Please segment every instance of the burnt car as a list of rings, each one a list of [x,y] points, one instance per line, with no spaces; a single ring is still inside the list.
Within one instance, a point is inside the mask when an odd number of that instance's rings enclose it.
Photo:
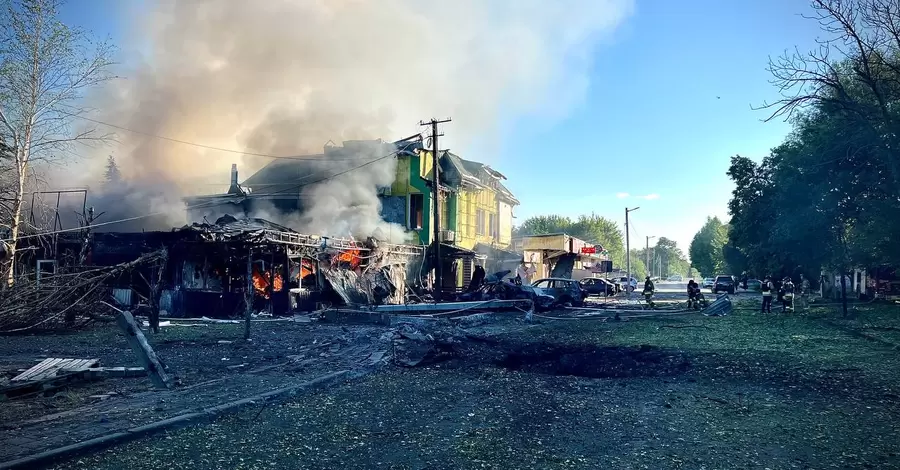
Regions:
[[[506,270],[486,276],[484,280],[476,285],[470,285],[465,292],[458,296],[458,301],[475,301],[496,299],[501,300],[528,299],[532,301],[536,310],[546,310],[555,304],[556,299],[549,295],[542,293],[541,290],[528,285],[518,285],[505,278],[512,271]]]
[[[616,294],[616,286],[611,282],[601,278],[585,278],[580,281],[581,287],[588,295],[605,296],[612,296]]]
[[[532,283],[532,287],[544,294],[551,296],[555,299],[555,305],[566,306],[582,306],[587,295],[579,282],[572,279],[556,278],[544,278],[536,281]]]

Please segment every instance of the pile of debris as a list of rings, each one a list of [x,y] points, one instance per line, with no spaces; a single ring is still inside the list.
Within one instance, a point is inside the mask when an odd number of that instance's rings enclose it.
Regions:
[[[111,300],[106,285],[108,280],[114,279],[132,271],[141,266],[160,262],[166,258],[166,250],[160,250],[140,256],[133,261],[112,266],[97,267],[74,266],[69,269],[52,274],[36,273],[33,278],[21,277],[12,285],[0,291],[0,333],[12,333],[20,331],[49,330],[78,327],[95,320],[114,321],[113,317],[106,314],[112,313],[105,302]]]
[[[0,383],[0,401],[50,392],[86,381],[100,380],[112,377],[127,377],[148,376],[157,388],[168,389],[174,385],[164,365],[149,343],[130,312],[119,310],[116,320],[130,346],[142,367],[122,367],[102,368],[97,359],[49,358],[11,378],[7,383]]]

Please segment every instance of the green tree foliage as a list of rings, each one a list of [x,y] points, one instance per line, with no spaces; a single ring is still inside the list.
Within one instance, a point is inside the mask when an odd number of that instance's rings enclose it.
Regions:
[[[740,156],[733,157],[728,173],[736,186],[729,207],[732,216],[727,258],[745,262],[754,274],[797,275],[802,271],[815,280],[821,266],[845,272],[853,266],[879,263],[900,265],[900,248],[891,236],[900,230],[900,58],[900,35],[895,4],[870,0],[812,0],[815,16],[827,36],[818,50],[808,53],[783,57],[770,63],[775,85],[785,93],[782,99],[768,106],[772,117],[792,117],[794,132],[759,163]]]
[[[638,250],[632,249],[630,262],[631,266],[631,275],[639,281],[640,284],[648,274],[646,265],[644,261],[643,250]],[[639,283],[638,290],[639,292],[642,288]]]
[[[660,237],[655,246],[649,248],[649,256],[646,248],[638,250],[633,250],[639,257],[642,263],[646,266],[646,260],[650,258],[650,263],[654,273],[657,273],[657,266],[663,277],[674,275],[688,276],[690,268],[690,266],[684,254],[675,241],[664,237]]]
[[[728,226],[717,217],[708,217],[706,222],[693,238],[689,248],[689,254],[692,266],[705,276],[713,276],[724,273],[728,269],[724,255],[724,248],[728,241]]]
[[[579,216],[576,220],[556,215],[537,216],[529,218],[520,226],[515,229],[516,236],[536,235],[558,233],[564,233],[574,237],[582,239],[593,244],[599,244],[607,250],[614,265],[624,267],[625,260],[623,235],[616,223],[603,217],[593,214]]]

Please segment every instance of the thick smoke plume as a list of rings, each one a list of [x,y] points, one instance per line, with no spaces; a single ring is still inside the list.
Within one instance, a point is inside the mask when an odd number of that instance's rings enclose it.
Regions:
[[[99,110],[90,117],[143,133],[118,131],[116,148],[99,150],[87,166],[85,181],[97,182],[109,152],[117,158],[128,189],[104,194],[93,185],[94,204],[107,220],[162,212],[153,222],[135,223],[128,228],[161,229],[186,222],[181,196],[221,192],[227,189],[231,162],[239,164],[242,180],[272,160],[264,156],[243,155],[159,139],[153,135],[255,154],[290,156],[321,153],[326,142],[381,138],[389,142],[419,132],[418,120],[452,115],[443,144],[463,153],[470,143],[492,139],[501,121],[529,113],[559,117],[580,98],[586,87],[593,45],[610,33],[631,10],[630,0],[454,0],[425,2],[417,0],[276,0],[261,2],[239,0],[148,1],[147,9],[131,19],[138,42],[123,45],[122,78],[90,103]],[[378,217],[377,186],[393,179],[395,160],[389,158],[302,190],[302,198],[319,202],[289,223],[307,233],[370,235],[385,228]],[[331,161],[334,174],[365,162]],[[491,155],[466,155],[474,160],[491,161]],[[265,214],[272,220],[286,222],[282,214]],[[68,177],[62,187],[80,183]]]

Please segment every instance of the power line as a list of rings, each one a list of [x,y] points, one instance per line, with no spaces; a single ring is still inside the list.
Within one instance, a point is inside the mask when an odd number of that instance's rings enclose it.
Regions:
[[[147,214],[94,224],[75,228],[50,231],[34,234],[18,236],[17,240],[32,238],[49,235],[79,231],[91,228],[100,227],[142,219],[166,214],[168,212],[156,212]],[[265,194],[261,196],[271,196],[298,189],[303,187],[320,183],[337,177],[367,166],[376,162],[395,156],[400,150],[396,150],[388,154],[367,162],[363,164],[320,179],[312,182],[300,184],[285,190]],[[205,207],[211,207],[217,205],[220,201],[207,201],[205,202],[186,206],[185,211],[192,209],[197,209]],[[3,241],[11,241],[11,239],[3,239]]]
[[[275,159],[317,161],[358,160],[358,157],[349,157],[341,158],[327,157],[315,158],[319,155],[309,156],[284,156],[244,151],[208,145],[174,138],[138,130],[102,121],[90,118],[79,114],[71,113],[62,110],[56,109],[56,111],[71,117],[77,118],[97,124],[141,135],[175,143],[211,150],[248,156],[255,156]]]

